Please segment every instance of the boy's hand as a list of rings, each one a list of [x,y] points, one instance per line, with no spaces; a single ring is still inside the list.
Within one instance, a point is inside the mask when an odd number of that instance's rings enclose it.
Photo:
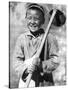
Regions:
[[[53,71],[58,67],[59,63],[58,63],[51,61],[44,61],[43,64],[43,71],[47,73],[51,73]]]
[[[33,58],[30,58],[26,64],[27,64],[27,72],[30,73],[34,72],[40,64],[40,59],[36,57],[37,58],[31,57]]]

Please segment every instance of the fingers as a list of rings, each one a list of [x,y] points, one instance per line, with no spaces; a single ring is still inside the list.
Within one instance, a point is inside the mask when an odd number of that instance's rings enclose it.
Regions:
[[[27,70],[28,73],[33,73],[35,71],[35,67],[37,66],[33,65],[30,65]]]
[[[40,64],[40,58],[36,57],[36,59],[35,57],[32,63],[37,66],[41,65]]]
[[[30,73],[34,72],[36,69],[38,65],[39,67],[40,63],[40,59],[37,57],[33,57],[29,59],[28,59],[26,63],[27,67],[27,72]]]

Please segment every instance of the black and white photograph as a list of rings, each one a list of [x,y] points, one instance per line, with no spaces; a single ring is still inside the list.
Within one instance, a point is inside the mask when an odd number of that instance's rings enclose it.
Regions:
[[[67,62],[66,59],[67,46],[66,41],[67,36],[66,35],[66,18],[67,20],[66,13],[66,8],[67,8],[65,4],[50,4],[44,3],[26,2],[10,1],[9,4],[9,88],[30,88],[39,87],[62,86],[66,85],[67,80],[66,79],[67,75],[66,68],[67,68],[66,63]]]

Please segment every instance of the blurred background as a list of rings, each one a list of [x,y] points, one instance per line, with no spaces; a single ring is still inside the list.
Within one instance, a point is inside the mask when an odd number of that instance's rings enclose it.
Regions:
[[[8,76],[10,76],[9,81],[11,89],[12,88],[17,88],[18,86],[18,77],[14,70],[13,71],[12,60],[13,52],[15,47],[16,41],[19,35],[27,31],[25,16],[26,12],[26,8],[29,3],[30,5],[30,3],[14,2],[9,2],[9,27],[10,25],[9,30],[9,35],[10,51],[9,50],[10,58],[10,67],[9,65],[10,69],[9,71],[10,75]],[[55,85],[65,85],[66,83],[66,54],[67,50],[66,52],[67,47],[66,38],[66,22],[64,25],[60,27],[61,28],[56,27],[53,29],[52,27],[51,33],[52,31],[53,35],[55,35],[58,42],[59,50],[59,56],[60,54],[59,60],[60,64],[58,68],[53,72],[54,82],[55,80]],[[51,10],[55,7],[52,7],[56,5],[48,4],[42,4],[38,3],[43,6],[45,11],[45,24],[43,26],[44,30],[45,30],[47,26],[49,21],[49,17],[48,14],[50,11]],[[66,6],[64,5],[57,5],[58,8],[59,6],[61,10],[65,15],[66,17]]]

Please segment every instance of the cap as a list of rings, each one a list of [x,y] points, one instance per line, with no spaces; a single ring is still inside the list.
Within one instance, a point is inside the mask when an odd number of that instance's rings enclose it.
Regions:
[[[39,9],[44,15],[44,8],[40,5],[35,3],[31,3],[33,4],[29,4],[27,7],[27,10],[32,8],[36,8]]]

